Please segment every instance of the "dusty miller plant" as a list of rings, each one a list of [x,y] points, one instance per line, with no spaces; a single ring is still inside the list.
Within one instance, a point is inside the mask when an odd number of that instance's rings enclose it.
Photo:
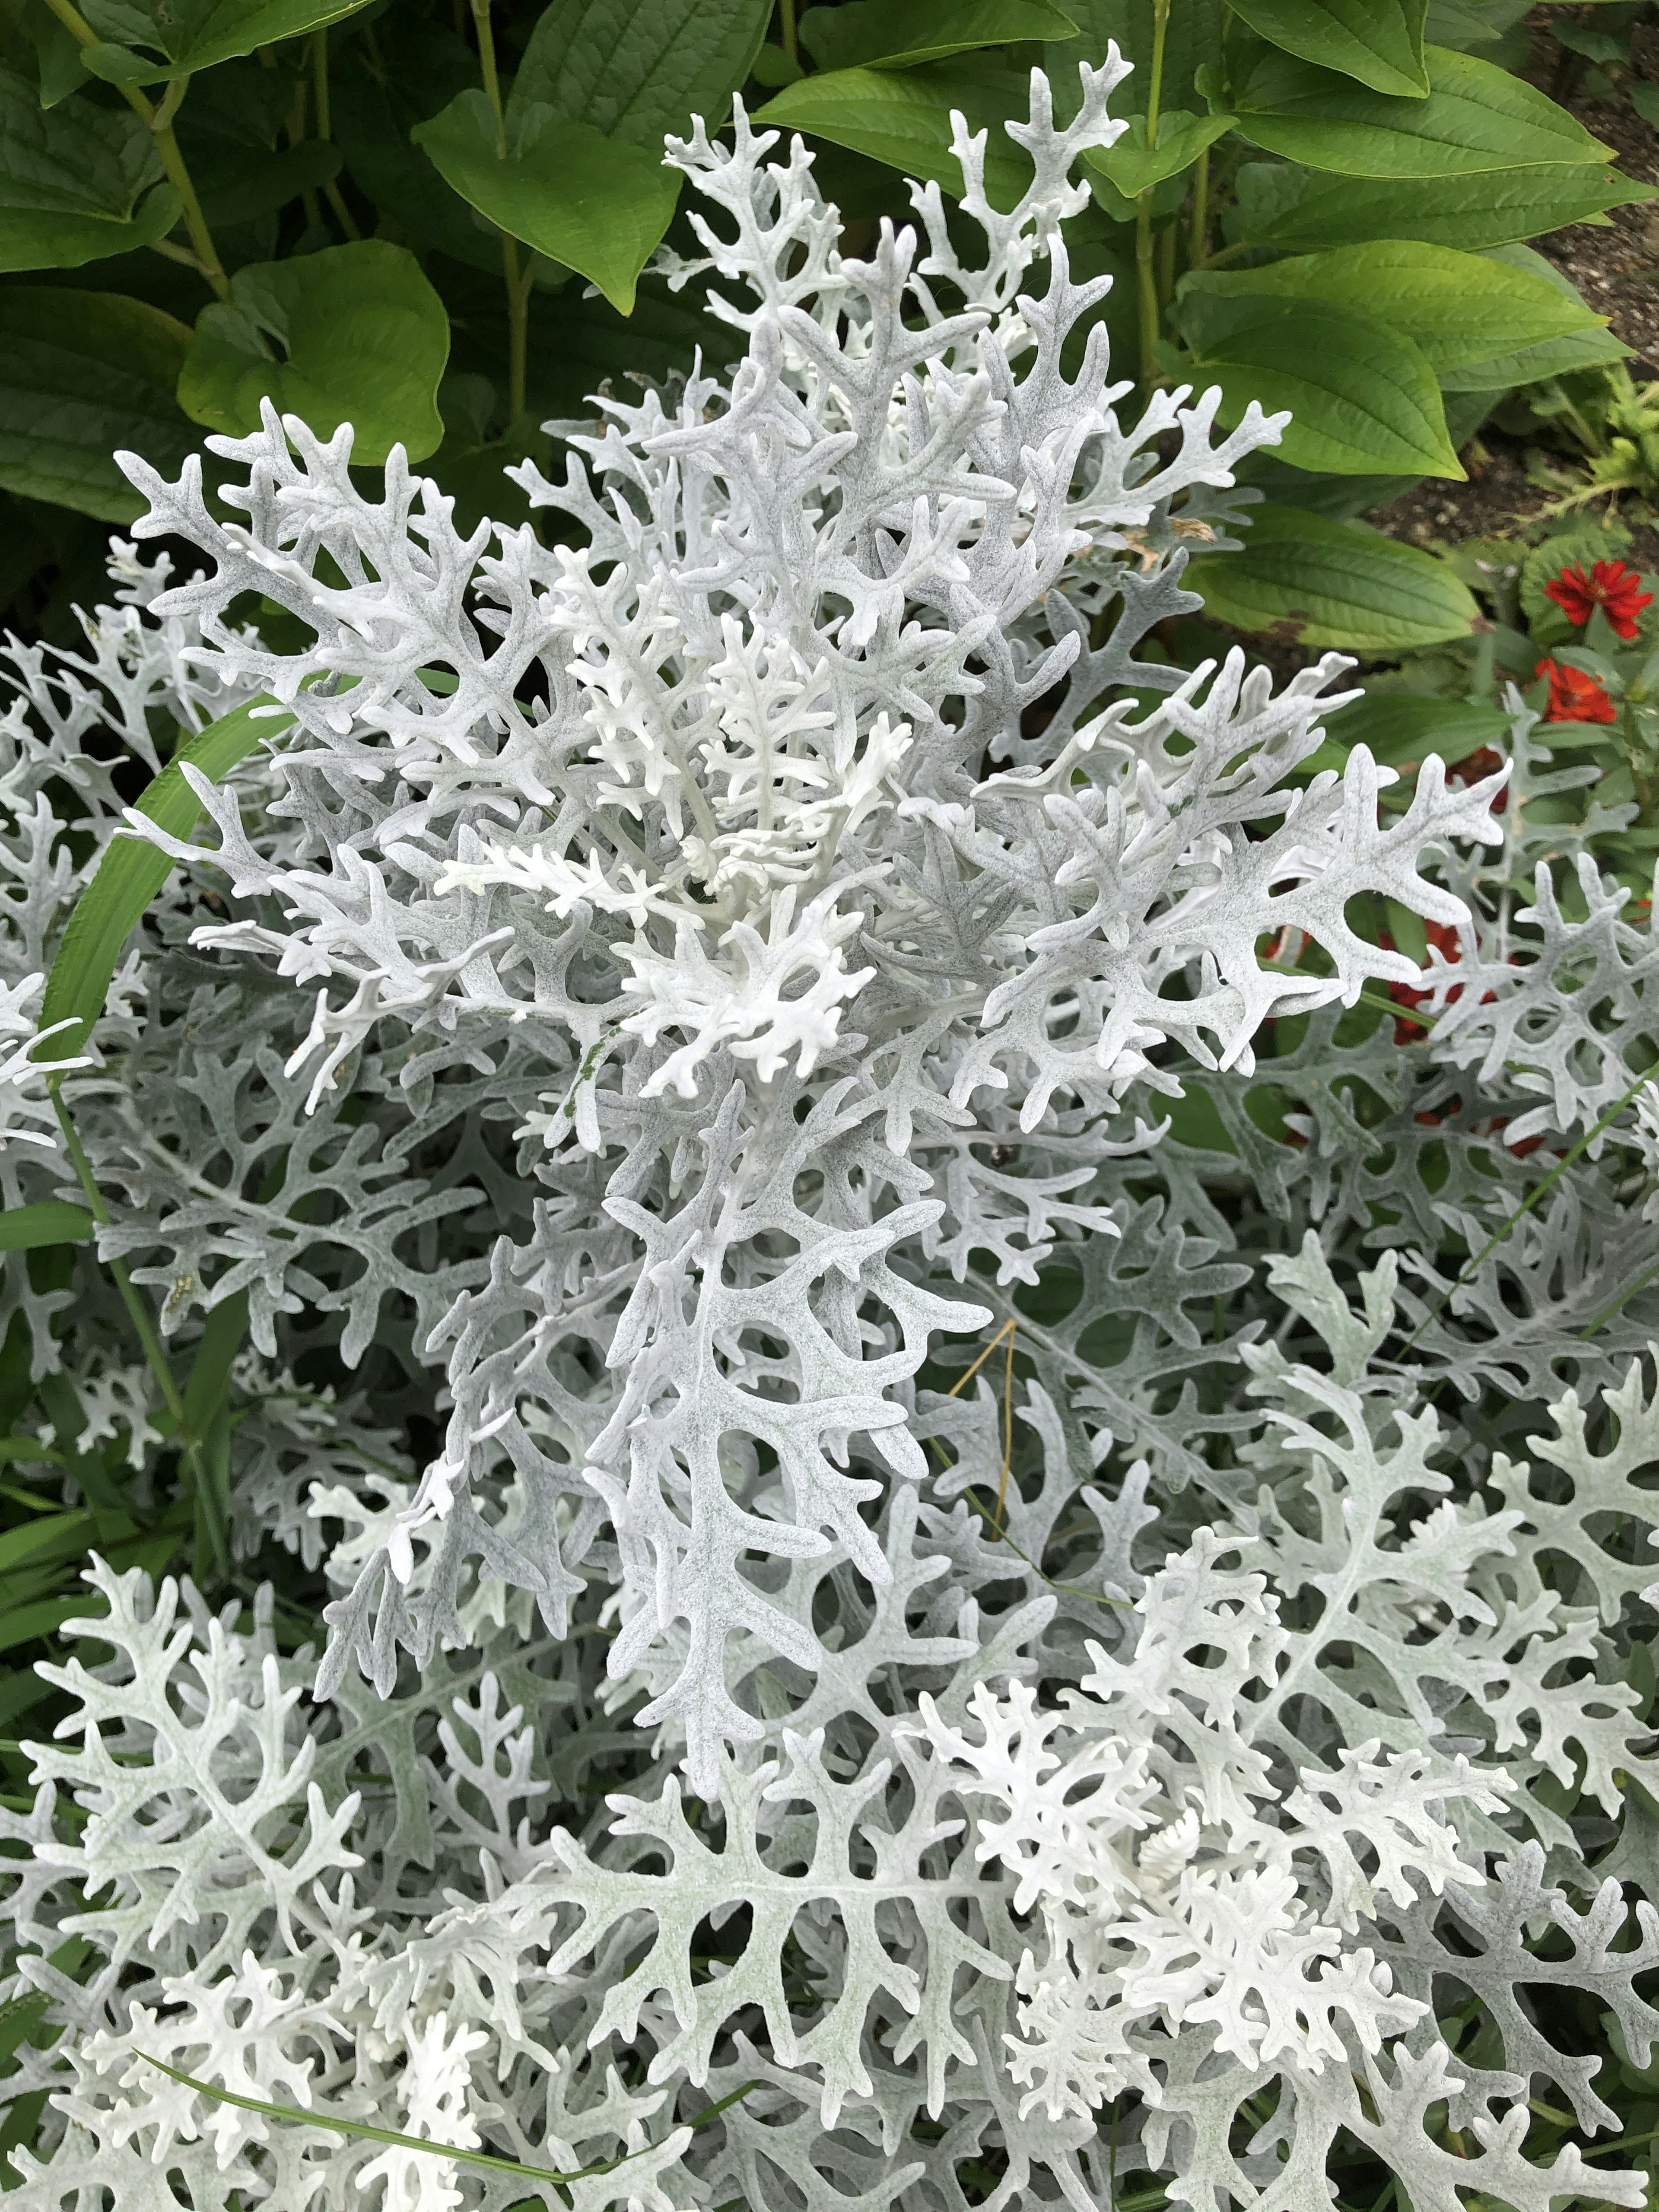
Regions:
[[[11,1984],[53,2007],[21,2078],[52,2093],[19,2209],[508,2206],[1103,2206],[1138,2169],[1186,2204],[1322,2208],[1358,2142],[1419,2212],[1643,2200],[1642,2177],[1528,2135],[1530,2096],[1565,2100],[1584,2141],[1617,2124],[1590,2058],[1553,2042],[1523,1984],[1584,1997],[1644,2065],[1659,1920],[1624,1891],[1653,1863],[1644,1700],[1627,1678],[1653,1576],[1640,1300],[1595,1343],[1570,1326],[1644,1124],[1628,1115],[1528,1226],[1549,1291],[1518,1324],[1492,1273],[1450,1277],[1531,1187],[1504,1118],[1559,1132],[1607,1086],[1472,989],[1411,1049],[1342,1011],[1419,969],[1355,926],[1368,899],[1488,933],[1517,817],[1431,759],[1407,796],[1368,757],[1298,778],[1344,697],[1334,654],[1277,689],[1236,651],[1190,673],[1142,653],[1153,625],[1190,610],[1186,552],[1243,517],[1233,471],[1279,425],[1172,389],[1124,428],[1092,283],[1068,272],[1074,158],[1111,138],[1112,60],[1062,129],[1033,76],[1025,197],[1000,213],[960,121],[963,196],[850,258],[799,142],[671,143],[742,361],[570,427],[564,482],[521,471],[546,530],[454,532],[448,502],[393,456],[378,496],[295,419],[229,442],[234,514],[129,461],[150,506],[135,536],[186,539],[210,565],[182,578],[124,544],[81,653],[13,653],[3,766],[7,1029],[23,1041],[67,907],[111,834],[145,834],[182,860],[63,1091],[112,1211],[99,1252],[129,1257],[178,1343],[245,1294],[231,1505],[241,1557],[270,1532],[333,1583],[324,1654],[278,1638],[269,1591],[216,1613],[190,1586],[98,1570],[95,1638],[52,1674],[71,1704],[28,1812],[8,1813]],[[203,799],[203,835],[180,844],[121,808],[97,728],[150,758],[153,709],[191,728],[263,694],[269,740]],[[15,1255],[6,1296],[106,1433],[155,1434],[107,1291],[32,1297]],[[2,1066],[9,1201],[74,1188],[23,1044]],[[556,2186],[231,2105],[161,2073],[153,2058],[216,2088],[561,2171],[629,2162]],[[1272,1138],[1249,1110],[1262,1045],[1299,1109]],[[1464,1405],[1492,1389],[1538,1431],[1512,1457]],[[945,1382],[1011,1322],[1020,1366]],[[1619,941],[1595,907],[1572,956]]]

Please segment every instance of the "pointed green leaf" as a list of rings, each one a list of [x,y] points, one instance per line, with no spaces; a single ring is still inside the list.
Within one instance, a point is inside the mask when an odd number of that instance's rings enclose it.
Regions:
[[[1249,243],[1316,249],[1374,240],[1409,240],[1472,250],[1522,241],[1625,204],[1659,198],[1659,188],[1635,181],[1599,164],[1572,167],[1546,166],[1452,178],[1407,179],[1382,183],[1321,176],[1288,165],[1250,163],[1241,168],[1237,181],[1240,235]]]
[[[692,117],[700,114],[711,135],[728,120],[732,96],[746,80],[760,47],[771,11],[771,0],[555,0],[538,15],[514,80],[507,112],[509,143],[514,144],[532,108],[542,104],[564,118],[641,149],[659,162],[665,134],[688,135]]]
[[[1192,166],[1199,155],[1231,128],[1232,118],[1224,112],[1198,115],[1176,109],[1159,114],[1157,148],[1147,150],[1145,114],[1133,118],[1129,128],[1111,148],[1092,149],[1084,156],[1089,166],[1102,173],[1126,200],[1133,200],[1143,191]]]
[[[1291,54],[1353,79],[1373,90],[1389,95],[1420,98],[1430,91],[1423,42],[1426,0],[1234,0],[1237,14],[1261,36]]]
[[[1205,293],[1218,298],[1282,296],[1320,302],[1370,315],[1417,347],[1437,376],[1534,344],[1585,331],[1604,330],[1606,319],[1595,316],[1583,301],[1524,268],[1441,246],[1398,240],[1369,243],[1285,260],[1249,272],[1200,272],[1185,281],[1183,300]]]
[[[436,450],[443,434],[435,395],[447,361],[450,330],[442,302],[410,252],[384,240],[369,240],[240,270],[232,281],[230,301],[204,309],[178,383],[178,403],[194,421],[217,431],[244,436],[259,427],[261,399],[269,397],[282,412],[297,414],[322,438],[349,421],[355,427],[354,461],[379,465],[398,443],[416,462]]]
[[[161,182],[161,166],[150,133],[128,106],[105,107],[89,97],[72,96],[45,109],[32,83],[13,70],[0,68],[0,272],[75,266],[152,244],[179,221],[179,204],[176,191]]]
[[[49,1200],[0,1210],[0,1251],[29,1250],[60,1244],[89,1242],[94,1234],[94,1218],[85,1208],[66,1201]]]
[[[1068,14],[1042,0],[849,0],[849,5],[810,8],[800,21],[799,40],[822,70],[865,66],[902,70],[976,49],[1026,40],[1060,41],[1078,36],[1078,26]]]
[[[176,864],[164,851],[140,841],[123,836],[113,839],[74,909],[47,979],[41,1012],[41,1028],[70,1023],[35,1051],[41,1060],[72,1056],[81,1049],[98,1019],[125,942]],[[273,703],[264,697],[245,704],[216,720],[182,748],[137,799],[137,810],[174,837],[187,837],[200,811],[199,799],[183,774],[186,764],[216,782],[264,740],[289,726],[281,716],[262,712]]]
[[[247,56],[277,41],[299,37],[339,21],[367,4],[367,0],[89,0],[82,11],[94,29],[100,33],[100,43],[82,51],[82,61],[94,74],[112,82],[145,82],[191,75],[228,59]]]
[[[0,287],[0,488],[115,523],[131,522],[147,505],[121,473],[112,457],[118,447],[136,448],[164,473],[176,471],[200,441],[179,412],[173,391],[191,341],[186,327],[148,303],[120,295],[52,287]]]
[[[1266,150],[1312,168],[1355,176],[1394,179],[1445,178],[1541,165],[1582,166],[1608,157],[1608,150],[1570,114],[1520,78],[1491,64],[1451,50],[1427,48],[1430,91],[1426,98],[1401,98],[1375,92],[1328,70],[1277,54],[1258,69],[1235,100],[1239,135]]]
[[[624,314],[631,311],[639,273],[663,236],[673,215],[681,179],[655,155],[538,105],[519,118],[519,134],[505,158],[499,153],[493,112],[483,93],[463,92],[439,115],[410,133],[452,188],[505,232],[587,278]]]
[[[1229,296],[1192,292],[1182,302],[1183,329],[1194,350],[1194,380],[1201,386],[1218,384],[1224,395],[1219,419],[1230,427],[1241,420],[1253,398],[1268,413],[1289,408],[1292,419],[1283,433],[1279,456],[1296,467],[1334,474],[1464,475],[1448,436],[1438,385],[1419,348],[1377,319],[1325,302],[1264,294]]]
[[[902,72],[867,68],[848,69],[806,78],[789,87],[760,110],[756,120],[768,126],[801,131],[881,161],[907,175],[933,180],[955,198],[963,190],[960,167],[951,150],[953,110],[963,112],[971,130],[987,130],[985,177],[988,196],[998,208],[1012,208],[1031,179],[1030,161],[1006,136],[1002,125],[1010,117],[1023,120],[1029,110],[1026,79],[1001,67],[954,61]]]
[[[1255,508],[1245,546],[1241,552],[1206,555],[1191,562],[1185,580],[1204,595],[1209,614],[1240,629],[1310,647],[1383,654],[1468,635],[1480,615],[1474,598],[1444,564],[1421,550],[1358,526],[1309,513],[1264,506]]]

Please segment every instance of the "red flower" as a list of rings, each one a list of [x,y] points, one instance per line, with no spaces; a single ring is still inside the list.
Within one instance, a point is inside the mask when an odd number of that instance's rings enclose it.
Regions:
[[[1557,578],[1545,587],[1545,595],[1560,607],[1571,623],[1580,628],[1586,624],[1597,605],[1604,608],[1612,628],[1626,641],[1636,637],[1640,613],[1652,603],[1654,594],[1640,591],[1640,575],[1621,561],[1596,561],[1587,578],[1581,562],[1565,567]]]
[[[1425,926],[1428,943],[1454,964],[1460,957],[1461,941],[1456,927],[1430,921]],[[1393,980],[1388,985],[1389,994],[1398,1006],[1415,1010],[1431,995],[1428,990]],[[1425,1024],[1403,1014],[1395,1019],[1395,1043],[1402,1046],[1425,1036]],[[1388,932],[1379,932],[1378,943],[1385,950],[1396,950]],[[1455,1001],[1461,994],[1461,986],[1449,993],[1448,1003]]]
[[[1493,748],[1482,746],[1448,770],[1467,786],[1494,773],[1504,765],[1501,757]],[[1508,794],[1507,787],[1490,803],[1494,815],[1503,813],[1506,808]]]
[[[1567,722],[1607,724],[1615,721],[1617,710],[1608,695],[1595,679],[1583,672],[1547,658],[1536,664],[1534,676],[1548,676],[1549,696],[1545,719],[1548,722]]]

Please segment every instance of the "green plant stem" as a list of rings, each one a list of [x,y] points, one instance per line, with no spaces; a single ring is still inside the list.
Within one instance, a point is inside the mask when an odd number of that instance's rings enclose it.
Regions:
[[[1196,267],[1204,261],[1207,226],[1210,175],[1210,149],[1206,147],[1200,152],[1194,167],[1189,260],[1190,265]]]
[[[331,143],[331,110],[327,27],[324,27],[311,33],[313,88],[317,136],[322,142]],[[324,188],[328,204],[350,241],[358,242],[363,234],[346,204],[337,180],[331,179]]]
[[[526,409],[528,310],[534,257],[520,268],[517,240],[504,229],[501,233],[504,283],[507,294],[509,338],[509,418],[516,422]],[[507,159],[507,138],[490,12],[491,0],[471,0],[484,88],[495,118],[498,160]]]
[[[229,283],[216,251],[187,168],[171,125],[189,85],[188,76],[173,80],[159,106],[154,106],[137,86],[121,85],[118,89],[150,131],[167,177],[179,194],[184,219],[199,270],[221,300],[228,297]],[[83,49],[100,43],[97,34],[70,0],[48,0],[49,6]]]
[[[1459,1289],[1466,1285],[1497,1245],[1504,1242],[1523,1216],[1533,1209],[1583,1153],[1609,1127],[1647,1083],[1659,1074],[1659,1060],[1656,1060],[1582,1139],[1560,1158],[1555,1168],[1540,1180],[1426,1313],[1401,1347],[1402,1353],[1410,1350]]]
[[[1136,257],[1141,380],[1148,392],[1160,381],[1156,353],[1161,323],[1152,238],[1152,200],[1156,187],[1149,186],[1138,196],[1136,205]],[[1159,118],[1162,82],[1170,0],[1154,0],[1154,35],[1149,71],[1146,135],[1149,154],[1156,149]]]
[[[123,1261],[112,1256],[104,1262],[114,1280],[146,1359],[176,1428],[181,1455],[203,1511],[217,1569],[222,1575],[228,1574],[228,1536],[202,1457],[201,1440],[197,1437],[180,1391],[149,1314]],[[49,1078],[47,1088],[70,1160],[94,1221],[106,1225],[112,1218],[61,1093],[60,1079]]]
[[[185,1435],[187,1424],[183,1400],[149,1316],[122,1260],[114,1257],[106,1261],[169,1411]],[[95,1222],[106,1226],[112,1218],[63,1098],[58,1079],[48,1082],[49,1092],[71,1163]]]
[[[542,2181],[563,2189],[576,2181],[607,2174],[634,2160],[660,2149],[660,2144],[647,2144],[618,2157],[568,2172],[531,2166],[514,2160],[341,2118],[321,2110],[269,2102],[205,2083],[148,2053],[140,2051],[134,2054],[177,2082],[214,2100],[267,2117],[330,2130],[354,2140],[376,2142],[422,2152],[526,2180]],[[761,2085],[751,2080],[679,2126],[694,2129],[705,2125]]]
[[[799,65],[795,0],[779,0],[780,27],[783,51],[792,63]]]

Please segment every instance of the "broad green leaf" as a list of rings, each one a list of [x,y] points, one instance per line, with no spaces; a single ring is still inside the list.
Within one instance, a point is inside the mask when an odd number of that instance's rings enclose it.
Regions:
[[[1354,748],[1363,742],[1377,762],[1392,767],[1420,761],[1434,752],[1450,765],[1485,746],[1498,747],[1509,742],[1510,717],[1500,709],[1468,702],[1372,690],[1332,716],[1324,744],[1302,764],[1299,774],[1342,769]]]
[[[873,158],[908,175],[939,182],[944,191],[959,198],[963,187],[959,165],[952,151],[952,111],[963,112],[970,130],[986,129],[985,182],[988,197],[999,209],[1012,209],[1032,179],[1030,161],[1004,134],[1007,118],[1024,119],[1029,110],[1027,82],[1014,71],[958,61],[901,72],[866,68],[824,73],[790,86],[758,112],[757,122],[815,135]]]
[[[1043,0],[850,0],[848,5],[808,9],[800,23],[800,40],[813,59],[824,71],[862,66],[902,69],[989,46],[1024,40],[1061,41],[1077,37],[1079,27],[1069,14]]]
[[[83,50],[82,60],[93,74],[112,82],[147,82],[189,75],[325,27],[356,12],[368,0],[87,0],[82,12],[103,43]]]
[[[54,268],[75,268],[155,245],[177,227],[182,204],[174,187],[164,182],[147,193],[131,219],[112,220],[87,216],[38,212],[0,204],[0,272],[16,273]]]
[[[62,1200],[47,1200],[16,1207],[0,1209],[0,1251],[27,1250],[65,1243],[90,1242],[94,1233],[94,1216],[84,1207]]]
[[[1426,0],[1234,0],[1237,14],[1262,37],[1290,54],[1341,74],[1384,94],[1420,98],[1430,91],[1422,46]]]
[[[1439,390],[1430,366],[1416,346],[1380,319],[1323,301],[1263,295],[1227,297],[1191,293],[1182,304],[1183,328],[1194,349],[1194,380],[1202,387],[1218,384],[1224,395],[1219,417],[1229,428],[1241,420],[1251,398],[1267,411],[1292,410],[1277,452],[1296,467],[1336,474],[1395,473],[1462,477],[1464,474],[1447,434]]]
[[[509,141],[515,143],[534,106],[544,104],[559,116],[641,149],[659,162],[665,132],[688,136],[693,115],[701,115],[711,136],[728,120],[732,95],[744,83],[761,46],[771,12],[770,0],[553,0],[537,20],[514,83],[507,111]]]
[[[1149,152],[1146,138],[1146,116],[1134,116],[1128,129],[1111,148],[1092,149],[1084,157],[1090,167],[1101,173],[1126,200],[1133,200],[1141,191],[1190,167],[1202,152],[1231,129],[1232,118],[1225,112],[1199,115],[1175,109],[1159,114],[1157,147]]]
[[[31,83],[14,71],[0,67],[0,272],[76,266],[154,243],[178,222],[179,196],[161,180],[163,173],[151,134],[129,106],[106,107],[89,97],[75,95],[46,110]]]
[[[1492,249],[1486,258],[1534,276],[1584,313],[1589,320],[1568,334],[1540,340],[1459,369],[1442,369],[1440,375],[1443,392],[1497,392],[1627,358],[1631,352],[1590,309],[1570,279],[1548,259],[1525,245],[1517,243]]]
[[[121,295],[52,287],[0,287],[0,488],[115,523],[131,523],[147,506],[113,462],[116,448],[134,448],[164,472],[177,470],[200,441],[178,410],[173,391],[191,342],[186,328],[152,305]]]
[[[493,287],[501,286],[501,258],[499,239],[468,203],[457,194],[410,138],[410,132],[454,95],[447,93],[430,106],[400,77],[381,85],[364,70],[342,70],[333,99],[333,131],[353,180],[381,214],[394,222],[422,252],[434,246],[450,258],[486,273]]]
[[[1368,654],[1397,652],[1469,635],[1480,614],[1470,591],[1429,553],[1364,528],[1312,514],[1265,506],[1255,508],[1243,551],[1204,556],[1191,563],[1184,580],[1204,595],[1209,614],[1238,629],[1316,648],[1337,647]]]
[[[1484,61],[1452,50],[1427,48],[1431,90],[1426,98],[1399,98],[1372,91],[1331,71],[1277,55],[1257,70],[1236,99],[1238,133],[1255,146],[1309,167],[1353,176],[1401,179],[1454,177],[1538,165],[1583,166],[1608,156],[1608,150],[1568,113],[1519,77]]]
[[[41,1027],[73,1023],[35,1050],[37,1059],[73,1056],[94,1027],[126,941],[176,864],[164,851],[140,841],[123,836],[112,840],[73,910],[48,976],[42,1005]],[[190,740],[149,783],[136,802],[136,810],[175,838],[187,837],[200,811],[200,801],[183,774],[188,765],[216,782],[263,741],[289,727],[281,716],[259,712],[273,703],[263,697],[234,709]]]
[[[221,432],[244,436],[258,428],[262,398],[303,418],[315,434],[326,439],[344,422],[355,425],[354,461],[379,465],[398,443],[417,462],[435,450],[443,435],[435,396],[448,356],[450,327],[441,301],[408,250],[374,239],[240,270],[232,281],[230,301],[204,308],[178,382],[178,403],[193,421]]]
[[[1416,346],[1437,376],[1551,339],[1605,328],[1605,319],[1535,274],[1499,261],[1413,241],[1379,241],[1286,260],[1248,272],[1200,272],[1185,281],[1183,299],[1206,294],[1220,298],[1276,295],[1322,302],[1372,316]]]
[[[210,171],[192,164],[192,172],[206,219],[216,230],[275,213],[307,191],[314,191],[333,180],[342,166],[342,150],[337,144],[311,137],[278,149],[243,148],[236,161],[215,164]]]
[[[1406,179],[1383,184],[1322,177],[1287,165],[1248,163],[1237,179],[1239,234],[1251,243],[1312,250],[1374,240],[1398,239],[1473,250],[1518,242],[1601,214],[1609,208],[1659,197],[1659,188],[1632,180],[1600,164],[1578,167],[1542,167],[1449,179]]]
[[[520,115],[506,158],[500,155],[492,107],[483,92],[467,91],[411,134],[449,185],[500,228],[593,282],[622,313],[632,310],[639,273],[665,232],[677,203],[681,175],[621,137],[610,137],[542,104]]]

